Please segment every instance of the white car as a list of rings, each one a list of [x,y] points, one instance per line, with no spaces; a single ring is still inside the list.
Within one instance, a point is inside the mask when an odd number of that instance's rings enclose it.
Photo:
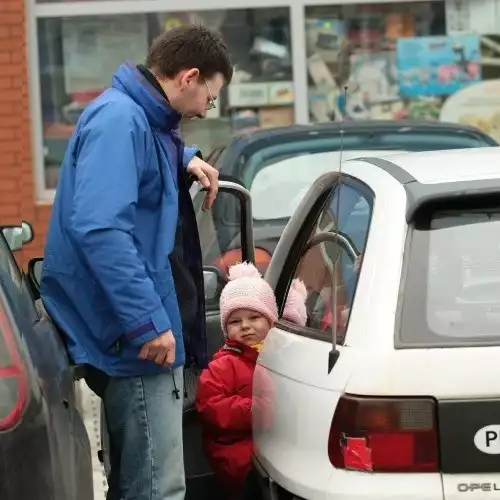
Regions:
[[[281,311],[292,279],[300,275],[308,289],[308,325],[303,328],[280,319],[269,334],[254,377],[254,394],[273,394],[272,426],[261,429],[257,422],[269,421],[254,411],[255,461],[266,497],[275,500],[446,500],[468,498],[479,500],[500,497],[500,148],[481,148],[441,152],[407,153],[347,160],[319,178],[304,196],[278,242],[265,276],[275,291]],[[217,203],[224,203],[224,227],[217,227],[218,215],[197,211],[204,255],[210,255],[205,270],[207,322],[211,353],[222,344],[217,297],[225,280],[213,249],[222,257],[233,248],[241,252],[241,260],[255,260],[250,193],[241,185],[222,181]],[[201,457],[199,429],[191,403],[196,387],[196,373],[186,369],[187,393],[184,433],[188,499],[217,498],[217,492],[210,492],[210,473]],[[201,207],[204,194],[200,188],[192,188],[196,208]]]
[[[299,328],[281,320],[268,336],[258,364],[270,380],[274,393],[274,422],[270,429],[255,428],[256,462],[272,498],[317,500],[391,499],[440,500],[500,497],[500,148],[482,148],[456,151],[412,153],[344,161],[340,184],[338,170],[325,175],[314,184],[291,219],[276,249],[265,277],[275,289],[280,306],[285,301],[288,285],[295,275],[302,275],[310,289],[331,298],[332,276],[336,271],[337,328],[330,328],[332,321],[319,322],[319,326]],[[353,260],[352,249],[343,244],[341,250],[324,235],[325,226],[335,239],[336,230],[357,246],[355,253],[362,256],[359,271],[347,276],[338,276],[348,269],[339,259]],[[342,288],[346,278],[355,282],[350,298]],[[323,247],[318,255],[306,250],[310,240]],[[318,278],[320,254],[328,272]],[[262,390],[262,377],[256,373],[254,392]],[[348,312],[347,328],[340,322],[342,308]],[[335,223],[323,224],[323,220],[341,221],[339,229]],[[340,204],[334,196],[340,188]]]

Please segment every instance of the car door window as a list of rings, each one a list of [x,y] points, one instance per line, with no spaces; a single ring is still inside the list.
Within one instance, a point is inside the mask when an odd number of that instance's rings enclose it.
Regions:
[[[34,302],[30,293],[26,282],[19,268],[5,239],[0,235],[0,285],[4,291],[10,306],[18,322],[28,325],[33,325],[38,319]]]
[[[313,237],[325,233],[340,234],[346,244],[344,248],[330,241],[314,246],[304,253],[298,263],[294,277],[300,278],[304,283],[308,292],[307,304],[308,324],[304,332],[307,336],[307,331],[314,336],[330,339],[333,320],[337,321],[337,343],[343,343],[352,307],[359,274],[362,267],[362,258],[367,242],[373,203],[373,194],[359,182],[346,182],[334,187],[309,237],[309,242]]]
[[[217,197],[210,210],[203,211],[203,203],[207,193],[203,191],[196,192],[192,199],[197,221],[202,257],[202,263],[205,270],[210,271],[210,289],[217,289],[215,296],[210,292],[210,300],[206,299],[206,305],[209,310],[218,309],[218,297],[223,286],[227,281],[228,270],[232,265],[245,259],[242,250],[242,230],[240,201],[233,193],[219,190]]]

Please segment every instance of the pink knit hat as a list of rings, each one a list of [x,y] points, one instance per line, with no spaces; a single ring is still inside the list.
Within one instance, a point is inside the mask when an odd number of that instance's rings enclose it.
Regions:
[[[240,263],[230,267],[228,275],[228,282],[222,291],[220,299],[221,323],[222,329],[225,335],[227,334],[226,326],[229,315],[234,311],[240,309],[249,309],[260,313],[269,320],[272,326],[276,321],[278,316],[275,296],[270,286],[263,278],[255,266],[250,263]]]
[[[299,278],[295,278],[291,283],[282,317],[287,320],[301,326],[305,326],[307,321],[307,311],[305,302],[307,298],[307,290],[303,282]]]

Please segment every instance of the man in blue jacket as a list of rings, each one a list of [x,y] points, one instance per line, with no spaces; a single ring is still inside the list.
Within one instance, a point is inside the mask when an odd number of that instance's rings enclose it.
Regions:
[[[69,144],[62,167],[46,244],[41,287],[42,298],[48,312],[66,336],[69,350],[74,362],[87,367],[87,383],[103,398],[111,443],[112,474],[109,483],[108,500],[182,500],[185,494],[182,439],[183,365],[187,362],[202,368],[207,365],[203,280],[199,239],[194,211],[189,194],[189,177],[196,179],[209,189],[204,209],[210,208],[218,189],[218,172],[200,159],[198,149],[185,147],[178,131],[181,117],[205,117],[207,109],[213,108],[223,85],[230,82],[233,70],[226,45],[218,34],[199,26],[183,26],[167,32],[154,41],[144,66],[125,62],[113,76],[111,87],[89,105],[81,115]]]

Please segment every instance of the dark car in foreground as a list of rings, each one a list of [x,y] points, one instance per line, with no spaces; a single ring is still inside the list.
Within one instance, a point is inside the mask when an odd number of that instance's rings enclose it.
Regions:
[[[66,349],[58,331],[45,313],[40,301],[35,301],[28,278],[17,264],[13,255],[32,239],[33,234],[29,224],[24,223],[18,226],[2,226],[0,236],[0,500],[93,500],[91,453],[89,439],[81,416],[77,408],[74,379],[74,367],[70,364]]]
[[[221,178],[239,183],[252,193],[253,225],[256,249],[256,260],[261,270],[265,270],[285,226],[304,194],[317,177],[329,170],[340,161],[357,157],[375,156],[384,150],[384,154],[400,152],[415,152],[499,146],[495,140],[475,127],[440,122],[418,121],[357,121],[344,123],[336,122],[255,130],[235,136],[225,144],[214,149],[206,159],[219,170]],[[234,197],[222,195],[220,201],[211,213],[211,223],[215,224],[216,232],[209,229],[202,232],[202,246],[204,250],[204,264],[218,267],[224,274],[228,267],[241,258],[236,228],[238,215]],[[194,200],[197,213],[203,199],[201,195]],[[230,249],[220,258],[220,248]],[[217,242],[208,240],[217,234]]]

